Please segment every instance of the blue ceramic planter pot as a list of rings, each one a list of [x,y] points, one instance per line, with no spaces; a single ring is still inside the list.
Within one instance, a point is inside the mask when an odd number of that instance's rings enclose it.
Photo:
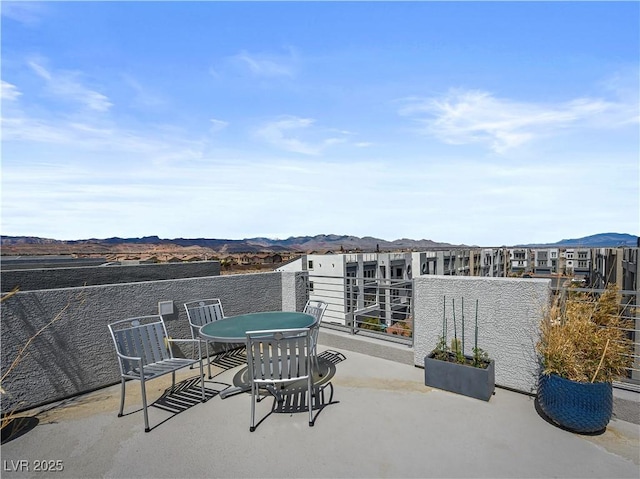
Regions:
[[[612,384],[608,382],[592,383],[582,383],[569,380],[553,374],[549,375],[542,374],[539,378],[537,397],[539,406],[546,415],[558,425],[574,432],[583,433],[591,433],[603,430],[611,419],[613,406]]]

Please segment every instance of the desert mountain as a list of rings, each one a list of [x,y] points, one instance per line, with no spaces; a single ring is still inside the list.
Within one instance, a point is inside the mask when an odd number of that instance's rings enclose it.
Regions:
[[[368,236],[360,237],[347,235],[321,234],[320,235],[291,237],[284,239],[273,239],[262,237],[234,240],[228,239],[188,238],[163,239],[156,236],[149,236],[138,238],[123,238],[115,237],[103,239],[61,240],[35,237],[17,236],[1,236],[2,254],[99,254],[141,252],[150,253],[164,253],[179,251],[183,254],[212,254],[221,255],[228,254],[270,252],[275,253],[289,252],[296,253],[355,251],[371,252],[376,251],[419,250],[445,248],[469,247],[465,245],[456,245],[424,239],[414,240],[405,238],[389,241]],[[576,239],[564,239],[555,243],[518,245],[522,247],[634,247],[638,245],[638,237],[629,234],[603,233]]]
[[[447,243],[440,243],[429,240],[418,240],[402,239],[391,241],[370,237],[360,237],[344,235],[322,235],[291,237],[283,240],[260,237],[239,240],[199,238],[191,239],[180,238],[170,239],[162,239],[157,236],[150,236],[139,238],[121,238],[115,237],[103,239],[62,240],[34,237],[2,236],[2,244],[3,254],[16,254],[20,251],[24,254],[42,254],[45,249],[51,254],[75,253],[106,253],[110,252],[166,250],[173,248],[188,248],[194,250],[206,249],[219,254],[273,252],[291,252],[308,253],[314,251],[320,252],[345,250],[346,251],[358,250],[362,251],[439,248],[455,246]]]

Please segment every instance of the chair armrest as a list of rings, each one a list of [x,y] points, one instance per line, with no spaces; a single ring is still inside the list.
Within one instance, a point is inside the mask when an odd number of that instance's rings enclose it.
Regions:
[[[180,342],[187,343],[191,343],[202,342],[202,340],[200,339],[181,339],[167,338],[168,343],[169,342],[173,342],[180,343]]]
[[[127,356],[117,351],[116,352],[119,358],[124,359],[137,361],[141,361],[143,359],[140,357]]]

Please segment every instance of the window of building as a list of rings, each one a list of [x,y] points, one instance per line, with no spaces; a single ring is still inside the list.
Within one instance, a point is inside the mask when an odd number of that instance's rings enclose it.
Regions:
[[[309,281],[309,291],[312,292],[314,291],[314,285],[313,281]]]
[[[309,260],[308,263],[308,269],[312,269],[314,268],[313,261],[314,260]]]

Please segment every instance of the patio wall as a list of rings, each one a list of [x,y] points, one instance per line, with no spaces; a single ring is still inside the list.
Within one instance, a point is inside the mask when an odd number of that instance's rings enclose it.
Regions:
[[[442,334],[443,299],[446,295],[446,315],[448,319],[448,344],[453,337],[452,299],[455,299],[458,330],[458,338],[461,338],[461,302],[464,297],[465,321],[465,352],[470,355],[474,344],[475,302],[478,298],[478,347],[486,351],[495,362],[495,381],[497,385],[528,393],[535,391],[538,371],[535,347],[538,337],[539,326],[545,306],[549,304],[550,292],[550,279],[521,279],[451,276],[434,276],[420,276],[414,279],[414,362],[416,366],[424,367],[424,357],[433,350]]]
[[[182,304],[188,300],[216,297],[221,298],[226,316],[255,311],[284,310],[302,310],[306,298],[303,273],[262,273],[255,274],[231,275],[42,290],[19,292],[1,303],[2,373],[6,372],[21,347],[45,325],[60,313],[60,319],[47,328],[30,343],[21,361],[2,382],[2,387],[10,394],[2,399],[2,411],[26,409],[119,382],[119,371],[112,341],[106,324],[120,319],[158,313],[158,301],[173,301],[174,313],[165,316],[169,336],[190,337],[187,319]]]
[[[15,287],[19,287],[21,291],[25,291],[45,289],[68,288],[96,285],[105,285],[121,283],[215,276],[220,275],[220,261],[209,261],[176,263],[98,266],[90,266],[55,268],[11,269],[11,262],[3,262],[0,272],[0,284],[3,293],[10,291]]]

